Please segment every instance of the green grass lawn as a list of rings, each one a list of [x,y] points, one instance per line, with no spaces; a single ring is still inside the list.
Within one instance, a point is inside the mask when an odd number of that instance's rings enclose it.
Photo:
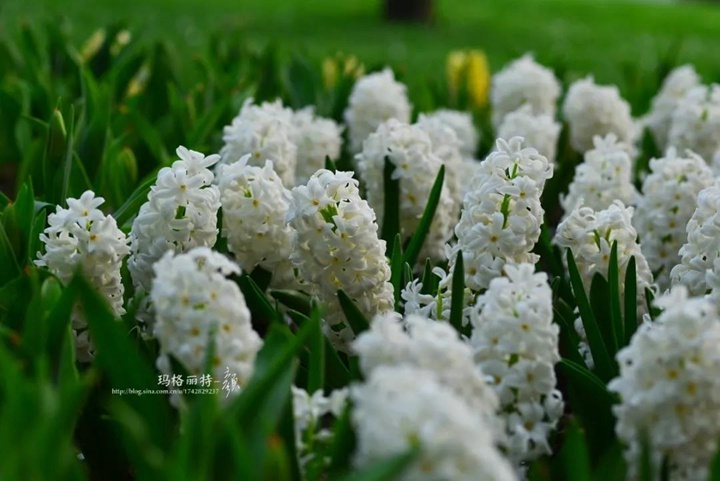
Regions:
[[[355,54],[371,66],[388,63],[403,71],[405,80],[411,85],[421,83],[429,76],[443,75],[445,58],[449,50],[472,47],[486,50],[493,70],[526,51],[533,51],[541,62],[554,66],[566,80],[592,72],[598,81],[618,83],[637,106],[632,85],[657,82],[655,78],[637,78],[638,72],[654,72],[660,60],[669,56],[673,63],[693,62],[708,81],[720,78],[720,62],[715,59],[720,47],[720,8],[710,4],[644,3],[596,0],[437,0],[437,22],[432,26],[388,25],[380,20],[380,2],[373,0],[115,0],[100,2],[92,0],[4,0],[1,23],[11,30],[19,20],[62,14],[69,18],[78,41],[85,39],[96,27],[121,19],[148,38],[171,38],[187,44],[188,54],[201,44],[207,30],[230,29],[245,31],[249,39],[262,43],[270,41],[302,49],[314,58],[341,51]]]

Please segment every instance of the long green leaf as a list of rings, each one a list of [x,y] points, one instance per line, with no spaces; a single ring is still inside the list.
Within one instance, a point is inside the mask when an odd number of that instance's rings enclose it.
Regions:
[[[386,241],[386,245],[392,250],[395,238],[401,231],[400,220],[400,184],[399,179],[392,178],[396,166],[390,161],[389,157],[385,157],[384,164],[384,194],[383,221],[381,233],[381,238]],[[387,252],[388,257],[392,257],[392,252]]]
[[[596,368],[598,374],[603,381],[607,382],[617,374],[617,369],[610,355],[592,310],[582,282],[582,278],[576,264],[571,250],[567,249],[567,260],[570,279],[573,291],[577,304]]]
[[[608,275],[610,310],[610,320],[613,327],[613,331],[615,338],[615,344],[616,350],[622,347],[625,339],[624,324],[622,316],[622,302],[620,290],[620,286],[617,245],[617,241],[614,241],[612,246],[608,269]]]
[[[637,288],[636,261],[634,256],[630,258],[626,272],[625,279],[624,318],[625,346],[629,344],[638,327],[637,312]]]
[[[433,220],[441,197],[443,184],[445,175],[445,166],[442,165],[437,175],[429,195],[427,204],[417,228],[410,239],[404,254],[403,261],[415,267],[420,252],[429,232]]]
[[[466,333],[466,328],[462,325],[463,317],[464,300],[465,290],[465,277],[463,253],[460,250],[457,255],[453,273],[452,283],[451,306],[449,322],[455,328],[458,333]]]
[[[156,180],[156,175],[150,175],[139,185],[122,206],[117,209],[113,214],[118,225],[122,227],[134,216],[137,214],[140,208],[147,200],[148,195],[152,186]]]
[[[391,271],[391,283],[393,287],[395,308],[397,311],[399,307],[400,295],[402,287],[403,267],[404,269],[402,252],[401,237],[398,232],[395,237],[390,263]]]
[[[344,290],[340,289],[337,294],[340,305],[353,332],[357,336],[370,328],[370,322],[362,311],[357,306],[353,300],[347,294]]]

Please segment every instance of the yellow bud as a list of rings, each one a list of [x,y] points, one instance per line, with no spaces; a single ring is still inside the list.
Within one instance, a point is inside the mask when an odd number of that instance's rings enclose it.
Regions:
[[[490,71],[486,55],[481,50],[472,50],[468,55],[467,78],[467,86],[470,99],[475,108],[482,108],[488,103],[488,94],[490,83]]]
[[[323,60],[322,66],[322,70],[323,84],[325,88],[332,88],[336,84],[338,75],[338,67],[337,62],[334,58],[328,57]]]
[[[106,30],[101,28],[95,31],[91,36],[83,45],[81,49],[80,56],[83,63],[86,63],[94,57],[98,52],[104,43],[106,39]]]

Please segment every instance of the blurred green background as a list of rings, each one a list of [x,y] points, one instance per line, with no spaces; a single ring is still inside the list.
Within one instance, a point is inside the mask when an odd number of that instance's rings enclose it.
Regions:
[[[174,39],[182,45],[188,56],[201,47],[209,30],[241,31],[251,41],[260,45],[271,42],[300,49],[313,58],[340,52],[355,54],[370,67],[388,63],[399,69],[408,84],[421,83],[425,78],[443,75],[446,55],[451,49],[478,48],[486,52],[493,70],[527,51],[534,52],[540,62],[551,65],[565,78],[592,73],[599,82],[618,83],[627,96],[628,83],[637,81],[628,77],[656,71],[659,63],[694,63],[706,80],[720,78],[720,64],[715,58],[720,48],[720,9],[713,3],[601,0],[435,0],[435,21],[428,26],[388,24],[382,20],[382,1],[371,0],[68,0],[3,0],[0,4],[3,35],[15,28],[25,19],[64,17],[70,22],[74,38],[80,43],[97,28],[116,21],[125,21],[132,31],[147,39]]]

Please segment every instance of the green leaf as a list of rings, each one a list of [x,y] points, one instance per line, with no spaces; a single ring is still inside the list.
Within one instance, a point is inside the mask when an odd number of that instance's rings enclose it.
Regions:
[[[462,251],[458,251],[454,268],[452,280],[451,307],[449,322],[455,328],[458,333],[463,334],[467,334],[468,327],[462,325],[464,304],[465,286],[465,281],[464,260]]]
[[[573,256],[572,252],[569,248],[567,251],[567,261],[571,284],[586,334],[597,372],[601,379],[606,382],[616,376],[617,372],[617,367],[610,355],[592,310],[583,285],[581,276],[578,269]]]
[[[400,293],[402,288],[403,264],[403,258],[401,240],[399,232],[395,237],[390,263],[391,273],[391,283],[393,287],[394,295],[395,310],[399,309]]]
[[[248,307],[252,314],[253,326],[257,328],[259,326],[266,326],[273,322],[278,321],[282,318],[270,302],[267,297],[249,275],[245,274],[239,277],[237,281],[245,297]]]
[[[576,422],[571,421],[566,433],[565,440],[561,454],[566,475],[566,480],[581,481],[592,481],[592,475],[590,461],[584,436]]]
[[[314,306],[311,313],[311,317],[309,321],[313,325],[313,330],[309,338],[308,346],[309,352],[309,371],[307,393],[312,394],[319,390],[323,390],[325,383],[326,362],[325,347],[325,337],[322,331],[320,320],[322,316],[318,306]]]
[[[615,338],[615,345],[616,351],[623,346],[623,342],[625,338],[624,325],[622,314],[622,300],[620,290],[620,285],[617,246],[617,241],[613,241],[608,269],[608,275],[610,310],[610,320],[613,327],[613,331]]]
[[[70,183],[73,163],[74,125],[75,120],[74,107],[70,106],[70,122],[67,137],[65,153],[63,162],[62,177],[62,181],[59,199],[62,200],[67,199],[69,195]]]
[[[400,190],[399,179],[392,178],[396,166],[390,160],[386,155],[384,162],[384,193],[383,222],[381,234],[381,238],[386,241],[386,245],[392,248],[396,236],[401,232],[400,219]],[[388,257],[392,258],[392,252],[388,252]]]
[[[340,289],[337,294],[340,305],[353,332],[357,336],[370,328],[370,322],[362,311],[357,306],[353,300],[347,294],[344,290]]]
[[[412,266],[416,264],[420,252],[430,230],[431,225],[440,200],[445,174],[445,166],[442,165],[437,175],[429,195],[427,204],[417,228],[411,237],[404,255],[404,261]]]
[[[122,227],[139,212],[140,207],[147,201],[148,195],[152,186],[156,180],[156,175],[154,174],[147,177],[135,190],[128,198],[123,205],[118,208],[113,214],[119,227]]]
[[[629,261],[626,272],[625,281],[624,318],[625,346],[629,345],[632,338],[638,327],[637,312],[637,288],[636,265],[636,261],[633,255]]]
[[[429,294],[435,296],[437,292],[438,287],[440,278],[432,272],[433,266],[430,258],[426,258],[425,264],[421,281],[422,286],[421,293],[425,294]]]
[[[608,349],[608,353],[613,359],[617,351],[616,337],[610,311],[611,307],[608,301],[610,297],[608,281],[599,273],[595,273],[592,280],[589,295],[592,311],[596,320],[598,319],[602,321],[597,324],[603,337],[603,340]]]
[[[341,478],[341,481],[393,481],[399,478],[417,458],[419,454],[419,450],[411,450],[409,452],[389,457],[386,459],[372,463],[370,466]]]
[[[710,473],[707,481],[720,481],[720,442],[717,445],[716,451],[710,466]]]
[[[153,361],[140,356],[122,329],[122,324],[117,321],[109,309],[105,301],[83,277],[77,276],[69,284],[77,289],[96,350],[95,363],[101,370],[107,374],[113,386],[120,389],[132,388],[141,389],[157,389],[157,380],[154,369],[151,368]],[[170,409],[167,399],[161,396],[125,396],[123,399],[145,422],[149,431],[149,438],[153,445],[162,448],[169,446],[173,433]]]
[[[326,156],[325,159],[325,169],[330,171],[332,172],[336,172],[337,168],[334,161],[328,156]]]
[[[270,295],[284,305],[289,308],[299,312],[309,317],[311,310],[311,298],[305,294],[294,290],[270,290]]]

